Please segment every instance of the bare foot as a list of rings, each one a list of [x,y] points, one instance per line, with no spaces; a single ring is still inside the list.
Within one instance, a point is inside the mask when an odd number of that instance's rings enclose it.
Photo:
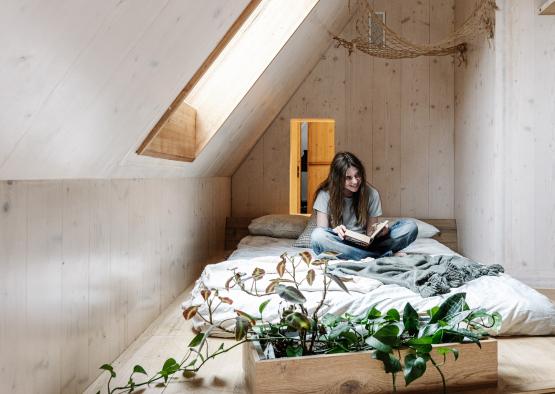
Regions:
[[[403,252],[399,252],[401,251],[397,252],[393,255],[397,257],[402,257],[407,256],[407,253]]]

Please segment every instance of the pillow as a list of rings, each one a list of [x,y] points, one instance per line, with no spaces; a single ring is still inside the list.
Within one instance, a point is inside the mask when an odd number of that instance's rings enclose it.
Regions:
[[[388,220],[394,222],[398,220],[405,219],[411,220],[415,222],[418,228],[418,233],[417,238],[431,238],[440,233],[439,229],[432,225],[423,221],[414,218],[398,217],[383,217],[382,219]]]
[[[298,238],[305,228],[309,218],[303,215],[273,214],[260,217],[252,220],[248,227],[250,235],[257,235],[268,236],[278,238],[288,238],[293,239]]]
[[[316,221],[316,216],[314,213],[310,218],[306,227],[302,233],[294,243],[292,246],[302,248],[311,248],[311,235],[313,231],[317,226]]]

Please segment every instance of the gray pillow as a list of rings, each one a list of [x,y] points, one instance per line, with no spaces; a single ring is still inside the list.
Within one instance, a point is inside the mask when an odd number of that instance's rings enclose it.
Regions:
[[[440,233],[439,229],[432,225],[423,221],[414,218],[400,217],[382,217],[381,220],[388,220],[393,223],[398,220],[405,219],[411,220],[415,222],[418,228],[418,233],[417,238],[431,238]]]
[[[257,235],[268,236],[278,238],[288,238],[293,239],[298,238],[305,228],[309,219],[307,216],[303,215],[273,214],[260,217],[252,220],[248,227],[250,235]]]
[[[311,248],[311,235],[313,231],[317,226],[316,220],[316,216],[314,213],[310,218],[306,227],[302,233],[294,243],[292,246],[302,248]]]

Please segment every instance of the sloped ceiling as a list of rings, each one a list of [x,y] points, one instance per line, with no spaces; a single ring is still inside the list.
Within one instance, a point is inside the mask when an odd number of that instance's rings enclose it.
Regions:
[[[328,31],[339,32],[348,20],[348,1],[320,0],[224,123],[213,139],[193,163],[174,162],[135,155],[135,151],[141,142],[247,4],[249,0],[98,1],[62,1],[46,2],[36,0],[24,3],[13,2],[4,6],[0,15],[0,109],[0,179],[111,178],[185,176],[230,176],[263,132],[331,43]]]

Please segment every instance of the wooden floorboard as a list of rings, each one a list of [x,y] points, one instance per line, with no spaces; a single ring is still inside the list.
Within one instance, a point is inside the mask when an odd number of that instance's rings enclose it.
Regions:
[[[555,336],[547,337],[517,337],[499,338],[499,382],[497,388],[466,391],[464,393],[496,394],[501,393],[515,394],[520,393],[555,393]],[[160,370],[163,363],[170,356],[179,361],[186,353],[187,345],[194,336],[190,323],[182,318],[180,305],[189,295],[191,287],[175,300],[151,325],[113,364],[118,375],[112,384],[112,388],[127,381],[129,374],[135,364],[140,364],[151,374]],[[167,386],[152,386],[137,393],[180,393],[184,392],[201,393],[245,393],[243,378],[240,346],[214,360],[210,360],[194,379],[186,379],[181,376],[174,376]],[[106,392],[107,374],[100,376],[84,393],[94,394],[99,390]],[[220,343],[233,344],[232,340],[211,339],[211,347],[215,349]],[[549,296],[555,295],[555,290],[544,293]]]

